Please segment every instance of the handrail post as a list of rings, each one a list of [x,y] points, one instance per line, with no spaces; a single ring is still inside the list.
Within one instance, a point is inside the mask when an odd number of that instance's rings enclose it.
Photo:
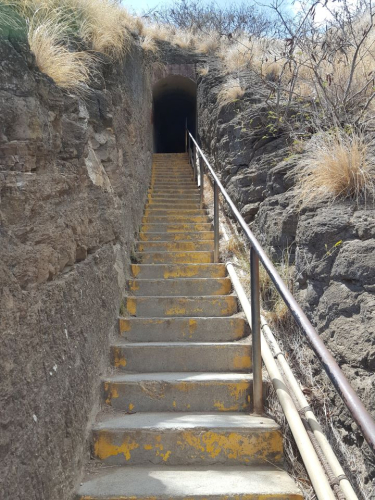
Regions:
[[[214,261],[215,263],[219,262],[219,189],[218,185],[214,179]]]
[[[263,392],[262,369],[261,344],[261,330],[260,307],[259,265],[259,258],[252,246],[250,252],[250,263],[251,285],[251,300],[252,352],[253,386],[253,410],[255,414],[262,415],[263,413]]]
[[[192,151],[192,161],[193,163],[194,179],[195,184],[197,181],[197,170],[196,153],[196,149],[195,144],[193,144]]]
[[[203,182],[204,184],[204,164],[203,160],[200,155],[199,157],[199,161],[200,179],[200,206],[201,210],[203,207],[203,201],[204,187]]]

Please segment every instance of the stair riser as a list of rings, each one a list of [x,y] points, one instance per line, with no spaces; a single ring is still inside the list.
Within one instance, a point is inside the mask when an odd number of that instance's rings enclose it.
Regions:
[[[201,232],[191,232],[171,233],[161,232],[163,233],[143,232],[139,234],[139,239],[142,241],[200,241],[198,240],[210,241],[214,240],[214,231],[209,231]]]
[[[253,431],[249,433],[248,429],[238,431],[217,429],[213,428],[209,430],[182,430],[176,429],[160,432],[149,430],[138,431],[133,429],[125,430],[94,430],[93,434],[92,453],[94,457],[101,460],[108,465],[141,465],[146,464],[163,465],[197,465],[206,466],[215,464],[236,465],[244,465],[281,464],[283,455],[282,442],[282,437],[279,431]]]
[[[189,194],[166,193],[155,193],[155,194],[148,192],[148,200],[152,200],[162,202],[166,201],[167,202],[171,201],[172,202],[176,201],[179,202],[196,202],[200,201],[200,195],[198,189],[194,192]]]
[[[194,181],[194,177],[192,173],[187,173],[175,171],[154,171],[151,177],[152,182],[153,181],[162,181],[169,182],[170,180],[175,181],[179,181],[180,180],[192,182]]]
[[[181,208],[183,209],[178,208],[170,209],[166,208],[162,209],[156,208],[147,208],[144,212],[144,217],[160,217],[158,216],[167,217],[172,217],[176,216],[186,218],[198,216],[206,216],[206,211],[202,209],[189,209]]]
[[[128,281],[128,288],[133,295],[138,296],[191,296],[224,295],[229,294],[232,288],[230,278],[224,278],[213,279],[205,278],[196,278],[192,279],[186,278],[185,279],[167,280],[149,280],[137,279]]]
[[[203,252],[138,252],[135,256],[138,263],[149,264],[162,264],[185,263],[189,264],[198,263],[212,263],[214,260],[213,252],[201,251]]]
[[[206,318],[201,318],[196,318],[150,319],[144,318],[119,318],[119,333],[122,339],[126,341],[143,342],[185,342],[189,341],[194,342],[226,342],[239,340],[249,335],[250,330],[246,322],[241,318],[214,318],[210,317]]]
[[[193,195],[198,194],[199,196],[199,188],[193,186],[188,188],[178,187],[170,187],[170,186],[167,188],[163,188],[151,189],[149,188],[148,194],[152,196],[159,196],[168,197],[184,195],[188,197],[190,197]]]
[[[210,240],[205,241],[190,241],[192,242],[184,241],[154,242],[150,241],[142,242],[137,243],[137,251],[140,252],[151,252],[149,251],[162,252],[175,251],[179,252],[190,251],[214,251],[214,241]]]
[[[210,317],[228,316],[237,313],[237,301],[235,296],[218,296],[216,297],[182,298],[180,297],[127,297],[125,302],[127,311],[130,316],[158,318],[156,317],[193,317],[197,316]]]
[[[149,201],[145,208],[146,212],[148,210],[200,210],[200,205],[199,201],[195,202],[187,203],[173,201],[165,202]]]
[[[251,347],[247,344],[230,345],[214,344],[210,344],[206,346],[190,344],[181,346],[126,346],[128,347],[114,346],[111,347],[111,362],[114,367],[125,370],[129,372],[141,372],[145,373],[160,372],[192,372],[196,371],[215,372],[234,372],[249,373],[251,369]]]
[[[150,182],[150,189],[156,188],[159,187],[164,187],[168,189],[175,188],[173,187],[178,187],[182,189],[186,187],[193,188],[198,188],[197,184],[192,180],[185,180],[173,179],[173,178],[169,180],[166,179],[154,180]]]
[[[198,205],[200,202],[200,197],[195,195],[180,197],[181,198],[175,197],[166,197],[162,195],[154,195],[156,196],[148,195],[148,203],[151,205],[155,205],[155,204],[163,206],[169,205],[196,204]]]
[[[175,215],[167,216],[159,215],[157,216],[150,215],[142,217],[142,224],[174,224],[178,223],[189,224],[207,224],[211,222],[208,216],[200,215],[189,215],[185,216],[181,215]]]
[[[104,382],[104,402],[119,410],[140,412],[187,411],[203,412],[208,411],[250,411],[252,381],[232,382],[203,381],[189,382],[176,382],[178,383],[152,381],[152,382],[130,383]]]
[[[131,271],[134,278],[145,279],[195,278],[221,278],[226,276],[226,269],[224,264],[162,264],[158,265],[152,264],[131,264]]]
[[[141,227],[141,232],[148,232],[146,231],[155,232],[167,232],[171,233],[178,232],[191,232],[208,231],[212,230],[212,223],[185,224],[187,223],[162,223],[164,222],[156,224],[155,223],[147,224],[143,224]]]

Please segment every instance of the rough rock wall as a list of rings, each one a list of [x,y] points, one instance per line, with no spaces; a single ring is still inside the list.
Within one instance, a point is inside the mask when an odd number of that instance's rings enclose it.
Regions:
[[[293,169],[300,156],[290,151],[284,137],[272,137],[268,130],[272,121],[265,101],[268,95],[263,83],[251,74],[240,74],[240,82],[246,89],[244,97],[226,106],[219,106],[217,95],[224,81],[223,73],[217,62],[209,61],[209,73],[198,80],[198,101],[199,133],[203,148],[208,153],[226,188],[242,214],[275,262],[279,261],[287,249],[295,269],[293,292],[368,408],[375,416],[375,286],[375,210],[373,206],[357,206],[351,202],[334,203],[320,202],[298,209],[294,190]],[[375,498],[374,480],[375,476],[374,459],[352,419],[311,353],[308,357],[317,384],[327,390],[330,401],[329,411],[335,426],[350,451],[350,456],[343,457],[351,471],[359,489],[365,490],[368,498]],[[363,478],[367,485],[360,485]]]
[[[82,462],[87,458],[85,430],[98,401],[99,380],[108,352],[108,337],[115,326],[126,277],[134,235],[140,224],[150,176],[152,147],[150,71],[141,51],[135,47],[123,63],[115,68],[106,63],[104,79],[97,82],[95,90],[82,99],[68,95],[57,88],[51,80],[36,69],[32,55],[23,41],[8,37],[0,41],[0,298],[1,337],[0,360],[0,498],[6,500],[69,500],[79,476]]]

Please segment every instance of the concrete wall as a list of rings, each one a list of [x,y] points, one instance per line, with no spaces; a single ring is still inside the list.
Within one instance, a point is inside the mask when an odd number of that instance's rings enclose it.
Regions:
[[[7,38],[0,42],[0,293],[0,498],[6,500],[66,500],[70,498],[80,474],[82,464],[88,457],[86,430],[99,402],[99,380],[108,355],[108,338],[115,327],[126,278],[134,236],[139,227],[151,171],[152,137],[151,113],[152,99],[150,70],[139,48],[134,48],[121,66],[106,65],[104,78],[96,83],[96,89],[84,99],[70,96],[58,89],[51,80],[37,70],[28,47],[18,40]]]

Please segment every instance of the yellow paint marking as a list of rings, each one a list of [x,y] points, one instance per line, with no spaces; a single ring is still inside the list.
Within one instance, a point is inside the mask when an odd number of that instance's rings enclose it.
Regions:
[[[128,297],[127,300],[127,312],[132,316],[136,316],[136,299],[131,297]]]
[[[130,291],[135,291],[139,290],[139,284],[137,280],[130,280],[129,283],[129,287]]]
[[[189,319],[189,334],[191,335],[196,332],[197,326],[197,320],[193,319]]]
[[[131,264],[131,271],[134,277],[137,277],[141,269],[139,265],[135,264]]]
[[[239,408],[238,404],[233,405],[229,407],[226,407],[222,401],[215,401],[214,403],[214,407],[218,409],[218,411],[222,412],[237,411],[239,410]]]
[[[117,348],[113,348],[113,352],[114,366],[118,368],[121,367],[125,367],[127,363],[125,357],[123,356],[121,348],[115,347]]]
[[[250,355],[238,355],[234,357],[233,362],[233,367],[236,369],[241,370],[250,369],[251,365],[251,360]]]
[[[128,407],[129,411],[132,411],[134,408],[134,406],[131,402]]]
[[[119,396],[117,388],[113,383],[105,382],[104,385],[104,390],[106,397],[106,404],[110,405],[111,404],[111,400],[114,399],[118,398]]]
[[[192,451],[195,450],[198,456],[208,456],[214,459],[220,455],[228,459],[237,461],[240,459],[250,462],[253,457],[265,461],[271,458],[276,462],[281,460],[282,452],[282,437],[280,432],[265,432],[260,435],[254,434],[245,435],[233,432],[228,434],[221,434],[210,431],[197,434],[190,431],[182,433],[182,440],[177,442],[180,447],[191,455]],[[188,448],[194,449],[190,451],[189,452]]]
[[[144,445],[144,449],[148,451],[152,450],[153,448],[153,446],[151,445]]]
[[[167,308],[165,311],[165,315],[168,316],[185,315],[186,313],[186,307],[180,306],[174,306],[176,307]]]
[[[233,396],[237,402],[240,397],[243,398],[249,390],[250,386],[249,382],[245,381],[241,381],[243,382],[238,382],[235,384],[231,385],[230,392],[231,396]]]
[[[94,447],[95,454],[99,459],[104,460],[111,456],[115,456],[121,454],[123,454],[127,462],[131,459],[131,451],[139,448],[139,444],[134,441],[129,437],[124,438],[124,440],[122,444],[118,446],[113,444],[110,436],[104,432],[100,432],[99,437],[95,440]]]
[[[164,462],[167,462],[168,459],[171,454],[171,451],[167,451],[164,455],[161,455],[163,459]]]
[[[119,321],[119,326],[120,332],[129,332],[131,329],[131,324],[129,320],[128,319],[120,318]]]

